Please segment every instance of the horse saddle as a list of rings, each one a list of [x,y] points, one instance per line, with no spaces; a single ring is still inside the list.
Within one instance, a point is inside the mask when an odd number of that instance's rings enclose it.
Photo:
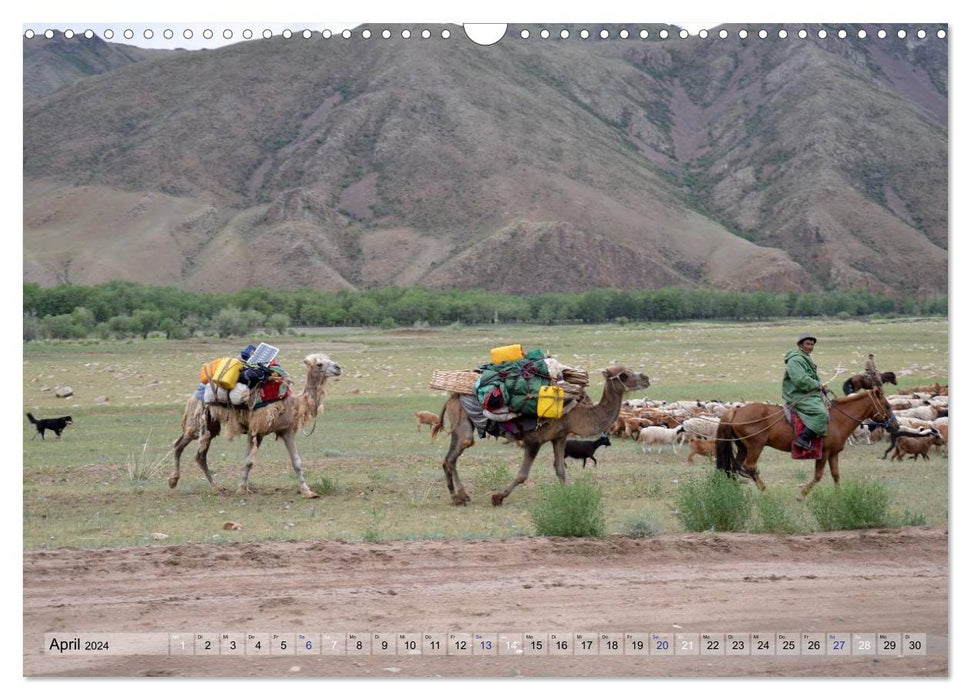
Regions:
[[[823,437],[819,436],[814,437],[812,441],[810,449],[802,449],[795,444],[795,440],[805,427],[803,422],[796,412],[792,410],[791,406],[787,404],[783,406],[783,410],[786,421],[792,425],[793,431],[792,439],[790,445],[792,459],[796,460],[811,459],[815,460],[822,458],[822,449]]]

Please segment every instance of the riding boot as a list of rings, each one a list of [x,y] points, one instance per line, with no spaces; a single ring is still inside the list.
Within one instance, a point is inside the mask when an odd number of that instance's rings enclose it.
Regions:
[[[804,426],[799,436],[794,440],[794,445],[800,449],[807,450],[812,448],[812,441],[817,435],[809,428]]]

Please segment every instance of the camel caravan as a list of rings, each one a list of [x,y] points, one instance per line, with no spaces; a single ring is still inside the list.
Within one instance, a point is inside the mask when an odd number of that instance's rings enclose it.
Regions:
[[[275,347],[263,343],[255,347],[251,345],[242,351],[239,358],[220,358],[202,366],[198,389],[188,400],[182,419],[182,435],[173,443],[175,468],[168,480],[169,488],[175,488],[180,478],[180,460],[183,450],[194,440],[200,441],[195,460],[212,487],[222,492],[224,488],[216,485],[208,468],[207,455],[212,439],[222,433],[229,439],[239,435],[246,435],[248,444],[242,479],[237,494],[249,494],[248,479],[263,438],[272,433],[284,442],[293,469],[298,478],[300,494],[308,498],[318,497],[306,483],[295,441],[296,433],[316,418],[325,395],[325,386],[330,378],[341,376],[341,367],[324,354],[312,354],[303,359],[307,372],[303,392],[293,393],[291,379],[275,359],[278,351]]]
[[[499,507],[515,488],[526,481],[540,448],[548,442],[553,444],[553,467],[560,483],[565,483],[565,457],[596,461],[592,454],[600,445],[611,445],[609,436],[633,438],[646,454],[657,444],[660,450],[689,442],[688,465],[698,455],[715,459],[720,470],[751,478],[764,489],[755,463],[765,446],[789,452],[793,432],[780,405],[690,401],[667,402],[624,398],[626,393],[650,387],[648,376],[616,364],[603,370],[605,381],[600,400],[595,404],[587,395],[589,375],[537,350],[525,352],[520,344],[492,349],[489,362],[470,370],[434,370],[430,388],[449,392],[440,412],[415,411],[417,430],[428,424],[432,440],[444,430],[451,438],[442,466],[453,505],[467,505],[471,499],[456,470],[458,459],[478,438],[495,437],[517,445],[524,451],[519,470],[507,488],[491,495],[492,504]],[[315,421],[325,397],[327,380],[341,376],[341,367],[321,352],[305,356],[306,376],[303,391],[295,393],[292,380],[276,359],[278,349],[263,343],[245,348],[238,358],[219,358],[202,366],[198,388],[186,403],[180,437],[173,442],[174,470],[167,480],[171,489],[179,484],[181,453],[191,442],[199,440],[195,461],[214,490],[227,491],[215,483],[206,460],[213,437],[246,435],[247,449],[238,494],[252,493],[247,483],[263,439],[271,433],[284,442],[303,497],[316,498],[317,494],[307,485],[295,443],[296,433]],[[947,386],[933,385],[894,395],[884,394],[881,387],[863,389],[833,401],[833,436],[822,443],[823,453],[810,455],[816,462],[815,478],[803,488],[802,497],[819,481],[826,461],[838,485],[838,455],[845,444],[874,443],[885,433],[895,460],[907,454],[926,458],[929,448],[947,449]],[[596,438],[592,441],[567,440],[573,436]]]

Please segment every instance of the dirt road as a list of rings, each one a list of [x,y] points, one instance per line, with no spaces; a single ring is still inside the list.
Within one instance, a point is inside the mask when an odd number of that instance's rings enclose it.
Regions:
[[[450,676],[939,676],[948,674],[948,602],[947,531],[931,527],[784,537],[735,534],[668,535],[650,539],[609,538],[599,541],[531,538],[496,541],[401,541],[379,544],[324,542],[159,546],[106,550],[31,551],[24,554],[24,675],[117,676],[328,676],[351,677]],[[627,633],[696,634],[915,633],[926,634],[926,655],[683,655],[597,655],[385,656],[271,656],[59,655],[45,651],[45,632],[89,633],[302,632],[380,633]]]

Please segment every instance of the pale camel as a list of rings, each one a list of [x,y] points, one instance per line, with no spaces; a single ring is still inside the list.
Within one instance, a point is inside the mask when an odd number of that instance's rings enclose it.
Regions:
[[[526,481],[533,463],[542,445],[548,442],[553,442],[554,468],[560,482],[565,484],[565,448],[568,435],[595,436],[605,431],[618,417],[624,392],[649,387],[649,377],[621,366],[612,366],[603,371],[605,383],[600,403],[593,405],[577,405],[560,419],[541,422],[536,429],[525,433],[520,443],[524,453],[519,472],[511,484],[503,492],[491,494],[493,506],[499,506],[515,487]],[[442,424],[447,414],[450,425],[451,443],[443,463],[446,481],[454,505],[465,505],[471,500],[458,476],[456,462],[465,449],[474,445],[474,426],[462,407],[457,394],[451,394],[441,412]]]
[[[193,397],[188,400],[182,420],[182,436],[173,443],[175,468],[168,480],[169,488],[175,488],[180,478],[180,457],[185,447],[195,439],[200,441],[195,460],[213,488],[224,491],[222,487],[216,485],[208,468],[207,454],[212,438],[224,431],[229,438],[243,434],[247,435],[248,449],[244,464],[243,481],[236,493],[249,494],[248,477],[256,459],[257,452],[265,436],[272,433],[284,441],[292,467],[298,478],[300,494],[309,498],[316,498],[317,494],[306,484],[295,442],[296,433],[316,417],[325,394],[325,386],[329,378],[339,376],[342,369],[324,354],[311,354],[304,359],[307,369],[306,384],[303,392],[252,410],[244,406],[240,408],[205,403]]]

